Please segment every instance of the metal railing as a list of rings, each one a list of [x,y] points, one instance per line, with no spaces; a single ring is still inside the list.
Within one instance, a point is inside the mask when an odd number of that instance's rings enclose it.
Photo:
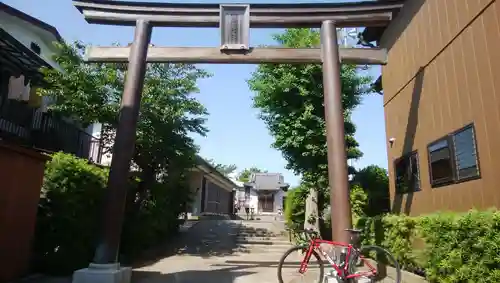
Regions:
[[[46,151],[53,152],[61,151],[72,154],[78,157],[87,159],[95,163],[100,163],[102,156],[102,143],[99,139],[87,133],[75,125],[52,114],[43,112],[38,109],[28,106],[26,102],[5,99],[0,106],[0,138],[14,142],[22,145],[31,147]]]

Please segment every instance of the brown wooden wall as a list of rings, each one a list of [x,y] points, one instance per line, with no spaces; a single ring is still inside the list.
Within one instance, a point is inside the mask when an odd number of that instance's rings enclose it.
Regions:
[[[188,208],[188,211],[192,211],[192,206],[196,206],[199,213],[203,212],[214,213],[228,214],[232,212],[233,195],[231,191],[227,191],[215,183],[202,172],[198,170],[194,170],[190,172],[190,187],[193,193],[199,188],[198,196],[193,201]],[[203,178],[205,178],[206,182],[202,182]],[[203,189],[203,183],[205,187]],[[203,202],[203,205],[200,203]]]
[[[384,35],[380,45],[389,48],[388,65],[383,68],[384,103],[387,139],[396,138],[393,147],[388,144],[388,154],[391,189],[391,198],[395,200],[394,160],[414,150],[418,151],[421,185],[422,190],[411,195],[404,195],[401,206],[411,215],[447,210],[464,211],[473,208],[483,209],[495,206],[500,208],[500,128],[500,0],[408,0],[406,6]],[[457,130],[470,123],[474,123],[481,174],[481,179],[435,188],[430,185],[427,145],[441,137]]]
[[[31,254],[31,244],[34,231],[37,211],[44,171],[45,157],[35,151],[7,145],[0,143],[0,267],[0,282],[9,282],[26,274],[28,270]]]

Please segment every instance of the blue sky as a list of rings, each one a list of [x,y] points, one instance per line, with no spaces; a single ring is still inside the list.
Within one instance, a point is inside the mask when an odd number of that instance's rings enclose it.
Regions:
[[[196,96],[207,108],[210,113],[206,124],[210,131],[207,137],[195,137],[197,143],[200,147],[201,156],[214,159],[219,163],[237,165],[239,169],[255,166],[273,172],[283,172],[286,182],[296,185],[300,178],[285,169],[286,163],[280,152],[271,148],[273,140],[262,121],[257,118],[258,111],[252,108],[252,94],[249,90],[246,82],[257,65],[199,65],[212,73],[213,77],[199,82],[200,93]],[[35,17],[56,27],[64,38],[70,41],[78,39],[86,43],[105,46],[115,42],[126,44],[132,41],[133,27],[119,27],[87,24],[80,13],[74,8],[69,0],[3,0],[4,3]],[[363,158],[353,164],[358,167],[374,164],[387,168],[387,162],[383,108],[381,95],[373,94],[365,97],[362,103],[353,114],[353,119],[357,127],[356,137],[364,154]],[[155,28],[153,32],[152,43],[158,46],[219,46],[220,37],[217,29]],[[260,29],[251,31],[250,38],[251,45],[272,44],[271,35],[279,30]],[[378,67],[370,71],[371,76],[376,76],[380,71]],[[298,2],[300,1],[273,0],[274,3]],[[300,2],[319,2],[306,0]],[[239,1],[221,1],[227,3]],[[252,4],[257,1],[247,1]]]

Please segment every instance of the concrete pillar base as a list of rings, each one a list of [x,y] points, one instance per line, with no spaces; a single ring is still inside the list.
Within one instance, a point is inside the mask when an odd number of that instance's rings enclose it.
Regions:
[[[119,263],[111,264],[97,264],[91,263],[88,268],[81,269],[74,272],[73,277],[72,283],[130,283],[131,281],[132,269],[129,267],[121,267]]]
[[[324,279],[324,283],[340,283],[337,278],[329,276],[325,276]]]

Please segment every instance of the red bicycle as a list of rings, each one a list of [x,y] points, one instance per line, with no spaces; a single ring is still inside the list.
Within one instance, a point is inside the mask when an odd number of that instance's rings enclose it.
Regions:
[[[313,230],[306,230],[301,232],[309,244],[296,246],[289,249],[282,257],[278,266],[278,275],[279,283],[288,283],[289,281],[282,278],[292,272],[297,273],[304,278],[311,280],[309,282],[323,283],[324,278],[324,264],[320,254],[328,261],[332,268],[330,276],[334,277],[342,282],[375,282],[387,279],[391,282],[401,283],[401,271],[397,262],[393,256],[386,250],[377,246],[368,246],[358,247],[361,230],[351,229],[346,229],[351,235],[351,242],[356,244],[351,244],[324,240],[320,238],[319,234]],[[306,276],[306,271],[310,271],[314,267],[319,268],[317,276]],[[330,254],[321,247],[321,245],[328,245],[330,248]],[[312,265],[311,261],[312,257],[316,258],[317,263]],[[284,262],[289,258],[293,258],[291,264]],[[338,258],[337,251],[340,251]],[[304,254],[301,261],[302,254]]]

